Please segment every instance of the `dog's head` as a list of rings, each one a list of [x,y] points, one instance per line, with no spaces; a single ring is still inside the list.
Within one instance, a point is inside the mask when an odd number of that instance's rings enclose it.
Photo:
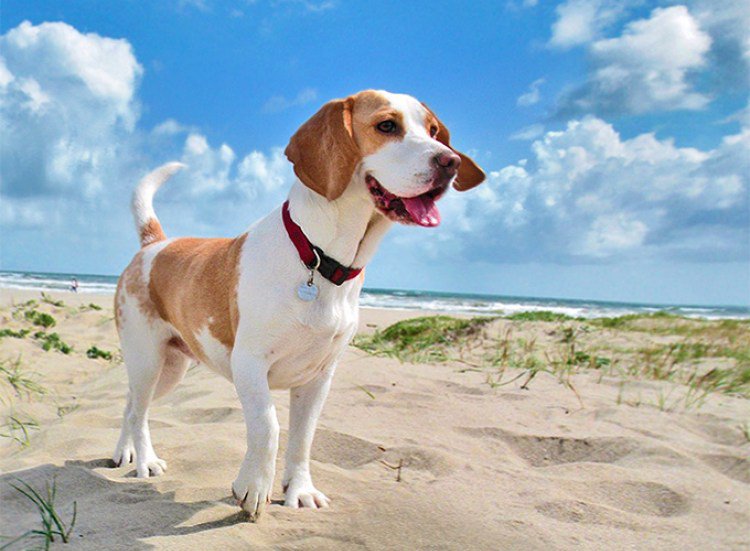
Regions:
[[[465,191],[479,185],[485,178],[485,174],[469,157],[451,147],[449,130],[429,108],[410,96],[379,91],[364,91],[352,96],[327,103],[293,135],[285,151],[286,156],[293,164],[295,173],[306,186],[330,200],[336,200],[350,184],[366,186],[377,210],[392,220],[407,224],[436,227],[440,221],[440,215],[435,203],[452,184],[458,191]]]

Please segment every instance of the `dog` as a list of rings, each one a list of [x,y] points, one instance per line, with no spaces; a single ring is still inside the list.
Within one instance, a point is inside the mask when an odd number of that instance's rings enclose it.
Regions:
[[[148,426],[148,410],[152,401],[165,395],[179,383],[192,361],[198,361],[234,383],[242,406],[247,430],[247,450],[232,488],[233,495],[252,520],[256,520],[271,497],[280,429],[271,395],[272,389],[290,389],[290,423],[283,483],[286,507],[328,508],[329,499],[313,485],[310,470],[310,451],[318,417],[324,404],[339,357],[355,333],[358,322],[358,304],[366,267],[387,230],[395,223],[432,227],[441,222],[436,202],[452,186],[461,192],[472,188],[486,179],[483,170],[470,158],[451,147],[449,130],[426,105],[407,95],[369,90],[328,102],[294,133],[285,151],[297,178],[285,203],[235,238],[166,238],[153,207],[153,196],[162,184],[184,166],[170,162],[144,177],[133,193],[132,210],[142,246],[119,278],[115,300],[116,324],[130,384],[121,433],[113,458],[117,466],[135,461],[137,477],[159,476],[168,466],[154,452]]]

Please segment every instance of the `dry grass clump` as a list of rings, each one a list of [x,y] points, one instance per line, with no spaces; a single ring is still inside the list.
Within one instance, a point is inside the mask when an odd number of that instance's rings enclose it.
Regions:
[[[549,373],[578,395],[571,377],[582,372],[598,372],[600,381],[606,376],[627,380],[645,380],[666,381],[686,386],[679,402],[686,407],[700,406],[711,392],[750,398],[750,322],[743,320],[705,320],[686,318],[663,312],[586,320],[546,311],[516,313],[501,320],[497,318],[458,319],[445,316],[424,317],[401,321],[373,335],[356,337],[353,345],[372,354],[395,357],[403,361],[417,362],[452,361],[463,364],[460,371],[478,371],[486,374],[486,383],[494,388],[521,380],[521,388],[526,388],[539,373]],[[663,409],[678,402],[664,397],[657,401]],[[624,340],[633,346],[614,345]],[[515,332],[521,333],[523,338],[514,338]]]

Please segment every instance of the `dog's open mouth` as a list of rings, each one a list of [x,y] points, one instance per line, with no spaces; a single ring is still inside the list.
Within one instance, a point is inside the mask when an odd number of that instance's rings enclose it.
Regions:
[[[439,225],[441,218],[436,202],[445,192],[448,186],[444,185],[436,187],[420,195],[413,197],[399,197],[388,191],[372,175],[366,175],[366,183],[377,208],[390,219],[405,224],[415,224],[426,227],[433,227]]]

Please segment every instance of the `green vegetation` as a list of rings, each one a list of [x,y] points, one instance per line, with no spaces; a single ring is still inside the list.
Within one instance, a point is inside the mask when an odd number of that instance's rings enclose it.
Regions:
[[[25,311],[24,316],[25,319],[35,325],[40,326],[46,328],[50,328],[56,326],[56,320],[49,314],[41,312],[35,309]]]
[[[584,372],[597,372],[599,382],[607,375],[627,381],[644,379],[670,382],[682,386],[682,391],[661,392],[655,404],[662,409],[699,407],[712,392],[750,398],[750,320],[704,320],[681,317],[667,312],[587,320],[580,320],[547,311],[514,314],[504,319],[492,318],[456,319],[444,315],[401,321],[372,335],[356,337],[353,345],[372,354],[395,357],[402,361],[423,362],[451,361],[460,364],[460,372],[473,371],[486,374],[486,383],[494,389],[517,381],[525,389],[540,372],[552,375],[578,395],[571,376]],[[513,321],[534,321],[552,323],[551,329],[524,328]],[[639,396],[637,402],[623,399],[621,390],[620,402],[640,405],[646,402]],[[605,329],[622,331],[615,340]],[[513,338],[514,331],[523,331],[525,338]]]
[[[10,387],[19,398],[25,397],[29,399],[37,395],[42,395],[47,394],[47,389],[37,382],[35,373],[28,373],[23,370],[21,359],[20,357],[12,361],[8,360],[0,361],[0,376]]]
[[[73,501],[72,516],[69,526],[64,522],[56,509],[55,502],[57,490],[56,479],[53,478],[52,483],[45,482],[45,497],[25,481],[15,478],[17,484],[9,484],[16,490],[32,502],[39,512],[42,528],[35,530],[30,530],[2,547],[4,549],[15,543],[27,538],[36,537],[44,537],[44,549],[48,551],[51,543],[55,542],[55,537],[59,536],[63,543],[69,543],[71,534],[76,522],[77,512],[77,502]]]
[[[548,322],[579,321],[583,321],[585,318],[575,318],[568,315],[544,310],[545,311],[527,311],[515,313],[505,317],[507,319],[515,321],[531,321]]]
[[[95,359],[100,358],[110,361],[113,357],[112,353],[108,351],[100,349],[93,344],[86,352],[86,356],[91,359]]]
[[[460,319],[447,316],[429,316],[400,321],[381,331],[377,331],[372,335],[356,336],[353,345],[373,355],[395,357],[402,361],[419,362],[444,362],[451,358],[449,353],[455,351],[460,352],[480,339],[483,327],[493,320],[490,318],[482,318]]]
[[[74,348],[63,341],[62,341],[57,333],[46,333],[42,331],[38,331],[32,337],[42,342],[42,347],[44,351],[57,350],[64,354],[68,355]]]
[[[0,338],[5,337],[9,337],[21,339],[26,337],[30,333],[30,329],[21,329],[17,331],[8,328],[0,330]]]
[[[39,430],[39,425],[37,421],[29,416],[21,417],[21,414],[11,413],[8,416],[3,426],[3,432],[0,432],[0,437],[13,439],[23,447],[29,446],[30,441],[30,430]]]
[[[52,296],[45,294],[47,293],[42,292],[41,295],[41,301],[44,303],[50,304],[50,305],[58,307],[62,307],[65,305],[63,300],[56,300],[51,297]]]

